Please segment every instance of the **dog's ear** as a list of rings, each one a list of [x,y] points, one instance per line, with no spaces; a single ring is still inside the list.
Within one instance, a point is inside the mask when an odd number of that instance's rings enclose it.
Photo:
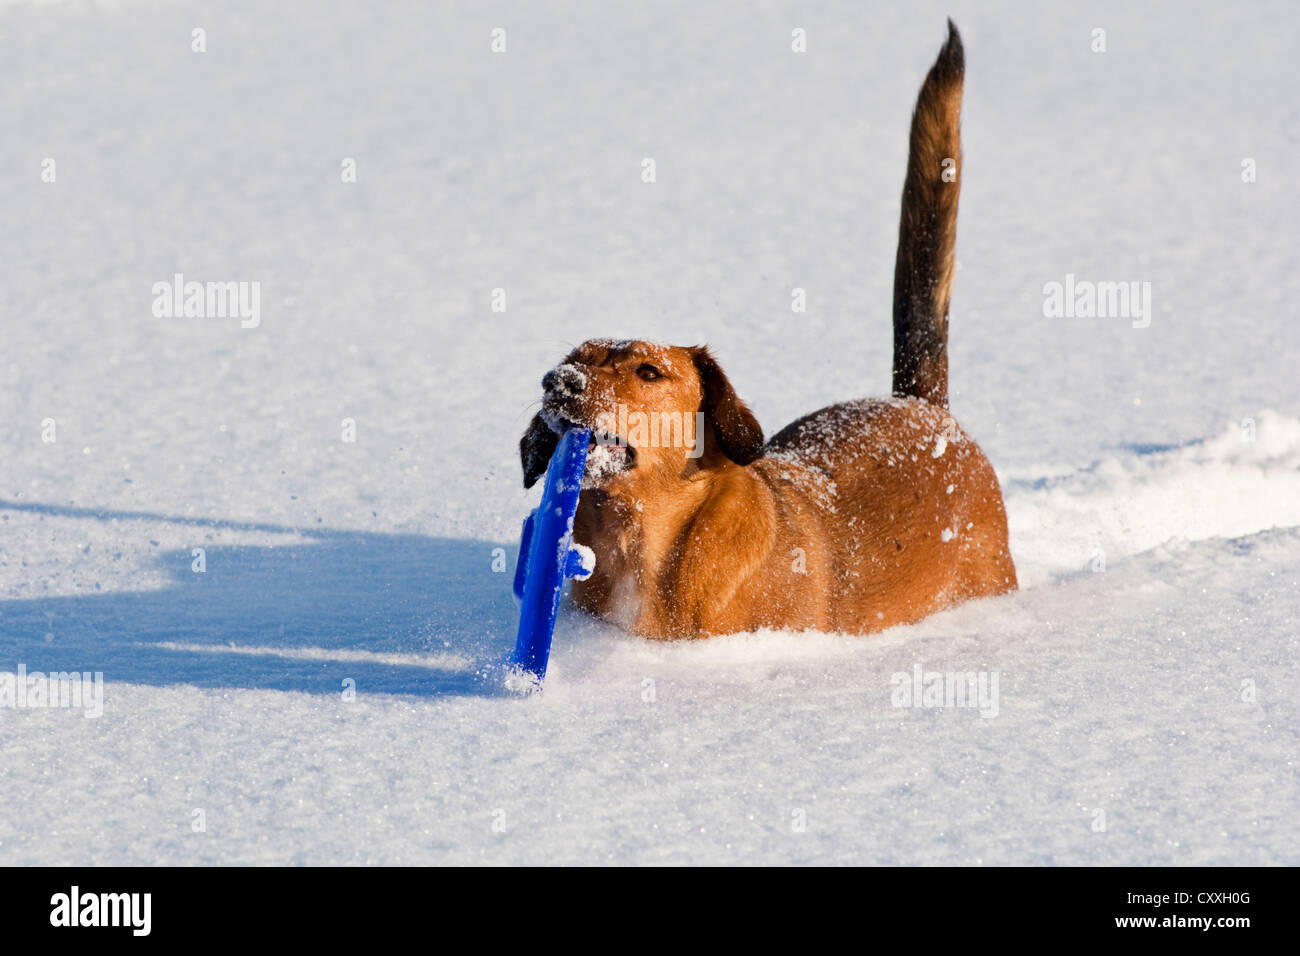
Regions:
[[[735,392],[725,374],[706,347],[698,347],[692,350],[693,360],[701,381],[703,392],[703,410],[724,453],[733,461],[745,466],[760,457],[764,443],[762,428],[750,410]]]
[[[524,488],[531,488],[536,481],[546,473],[551,457],[558,443],[558,437],[538,414],[534,416],[527,430],[520,441],[520,451]]]

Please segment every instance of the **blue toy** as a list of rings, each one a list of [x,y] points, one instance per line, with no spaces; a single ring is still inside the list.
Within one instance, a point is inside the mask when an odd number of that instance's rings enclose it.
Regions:
[[[561,592],[566,578],[587,579],[594,569],[594,556],[590,550],[573,547],[573,522],[578,503],[590,436],[590,430],[575,428],[567,431],[560,439],[549,463],[540,505],[525,519],[513,587],[521,609],[514,663],[540,685],[545,675]]]

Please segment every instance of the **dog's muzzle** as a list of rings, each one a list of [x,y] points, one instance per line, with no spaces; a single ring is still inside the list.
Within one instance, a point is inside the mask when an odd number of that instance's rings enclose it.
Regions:
[[[586,375],[574,365],[564,364],[549,371],[543,376],[542,386],[547,395],[559,398],[574,397],[582,393],[586,386]]]
[[[542,384],[544,391],[541,412],[543,419],[555,433],[562,433],[568,428],[580,423],[576,421],[576,402],[584,393],[587,383],[587,377],[581,369],[571,364],[561,364],[543,375]]]

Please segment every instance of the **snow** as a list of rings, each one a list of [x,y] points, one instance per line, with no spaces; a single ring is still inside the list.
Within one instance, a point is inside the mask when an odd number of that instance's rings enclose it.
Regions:
[[[575,580],[586,580],[594,572],[596,564],[596,556],[592,548],[579,542],[571,542],[571,550],[578,552],[581,572],[573,576]]]
[[[1294,87],[1295,17],[1288,5],[1099,4],[1088,10],[958,0],[887,10],[848,5],[590,3],[308,6],[0,4],[3,312],[0,410],[0,672],[103,672],[103,716],[62,708],[0,707],[0,863],[1089,863],[1300,863],[1297,621],[1300,617],[1300,378],[1296,374],[1294,234],[1300,103],[1270,92]],[[769,432],[824,404],[887,390],[893,249],[909,112],[951,13],[967,48],[964,174],[952,319],[952,412],[1000,470],[1022,590],[868,638],[761,632],[686,644],[650,643],[565,607],[544,693],[516,696],[501,669],[517,624],[509,586],[520,522],[538,495],[522,491],[516,441],[537,409],[540,377],[584,338],[606,336],[708,344]],[[1044,316],[1043,289],[1068,277],[1151,284],[1150,322]],[[259,282],[259,319],[153,315],[154,283]],[[966,707],[896,707],[892,692],[916,670],[997,678],[997,717]],[[808,30],[808,53],[790,52],[792,28]],[[490,53],[492,28],[507,29],[507,53]],[[1107,53],[1089,51],[1093,28],[1107,29]],[[794,288],[806,290],[808,312],[790,312]],[[207,30],[207,53],[189,49],[197,26]]]

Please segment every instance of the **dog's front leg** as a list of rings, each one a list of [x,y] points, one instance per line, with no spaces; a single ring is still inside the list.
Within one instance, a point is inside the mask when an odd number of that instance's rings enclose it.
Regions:
[[[768,495],[761,493],[736,493],[736,489],[723,488],[709,497],[680,530],[659,568],[655,607],[643,609],[658,620],[645,620],[641,629],[667,638],[697,638],[749,629],[758,625],[763,597],[747,589],[772,552],[776,531],[775,510]]]

